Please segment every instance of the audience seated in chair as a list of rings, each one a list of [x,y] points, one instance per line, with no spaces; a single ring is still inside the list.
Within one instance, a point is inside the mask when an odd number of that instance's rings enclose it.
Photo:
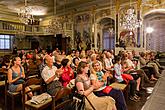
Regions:
[[[79,94],[83,94],[84,95],[89,99],[92,104],[96,109],[97,110],[116,110],[115,101],[113,98],[108,96],[109,97],[96,97],[98,96],[94,95],[93,90],[95,90],[99,88],[101,86],[95,85],[91,85],[90,79],[87,74],[89,69],[89,64],[88,66],[86,62],[80,62],[78,66],[77,72],[78,74],[76,78],[76,87],[78,91]],[[90,104],[86,101],[85,102],[85,109],[87,110],[91,110],[92,108]]]
[[[45,58],[45,61],[46,65],[42,71],[41,75],[45,82],[47,86],[47,92],[51,95],[53,96],[54,95],[58,92],[57,96],[58,96],[57,99],[61,98],[67,94],[69,93],[67,92],[71,92],[71,90],[62,86],[61,82],[59,80],[60,75],[61,77],[62,72],[63,72],[61,68],[59,69],[58,69],[54,66],[53,65],[53,60],[51,56],[47,55]],[[61,91],[59,92],[57,91]]]
[[[117,110],[127,110],[126,103],[124,97],[124,96],[121,90],[114,89],[108,85],[107,84],[107,77],[108,77],[110,73],[108,71],[105,73],[103,73],[102,69],[101,71],[101,66],[99,62],[97,60],[95,63],[94,61],[92,65],[93,67],[95,72],[91,74],[90,78],[92,83],[92,85],[99,85],[100,87],[96,90],[94,90],[94,93],[95,95],[100,97],[101,96],[110,96],[115,99],[116,103],[116,106]],[[106,91],[106,86],[108,89],[108,87],[111,89],[107,90]]]

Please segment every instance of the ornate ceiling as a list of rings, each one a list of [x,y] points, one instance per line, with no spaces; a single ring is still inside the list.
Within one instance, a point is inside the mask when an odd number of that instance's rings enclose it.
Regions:
[[[92,6],[96,6],[96,8],[104,7],[106,6],[110,6],[110,4],[111,2],[111,5],[115,5],[115,1],[117,0],[57,0],[56,6],[57,12],[58,14],[63,12],[75,11],[80,11],[88,9],[92,7]],[[44,13],[40,15],[48,15],[48,16],[53,14],[55,5],[55,0],[27,0],[27,4],[28,6],[32,6],[34,10],[41,11],[45,12]],[[24,0],[0,0],[0,10],[1,8],[0,14],[4,14],[4,13],[13,15],[17,13],[19,9],[19,8],[24,6]],[[129,0],[120,0],[121,3],[125,3],[131,1]],[[135,0],[131,0],[133,1]]]
[[[97,9],[101,8],[106,7],[110,6],[109,7],[113,5],[114,6],[116,2],[116,0],[56,0],[56,4],[55,6],[55,0],[27,0],[27,5],[32,7],[35,11],[34,15],[41,17],[49,16],[53,15],[55,8],[56,5],[57,7],[56,8],[57,10],[57,14],[61,14],[69,12],[81,12],[85,10],[90,10],[94,5]],[[24,0],[0,0],[0,19],[5,18],[7,15],[10,19],[11,17],[12,16],[16,16],[18,11],[19,11],[19,8],[24,6]],[[142,3],[144,7],[151,8],[159,6],[161,3],[161,5],[165,5],[165,0],[141,0],[144,2]],[[138,0],[119,0],[121,5],[122,4],[136,1]]]

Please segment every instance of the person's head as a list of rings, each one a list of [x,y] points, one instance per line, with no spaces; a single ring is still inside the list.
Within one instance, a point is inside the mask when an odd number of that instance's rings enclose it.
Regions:
[[[15,56],[14,58],[13,56],[12,63],[13,67],[14,65],[17,66],[21,65],[21,58],[19,56]]]
[[[89,67],[87,63],[82,61],[81,61],[78,66],[77,70],[77,74],[79,74],[88,73]]]
[[[73,60],[73,64],[77,66],[78,66],[79,62],[79,60],[76,56]]]
[[[53,60],[51,56],[50,55],[46,55],[45,58],[45,62],[49,67],[53,66]]]
[[[59,63],[61,63],[62,60],[62,56],[60,55],[56,55],[55,57],[55,61]]]
[[[135,50],[132,50],[132,55],[135,56],[136,54]]]
[[[97,55],[96,54],[92,54],[91,57],[91,61],[96,61]]]
[[[154,52],[150,52],[151,58],[151,60],[154,60],[155,58],[155,53]]]
[[[69,62],[68,64],[69,60],[69,59],[66,58],[62,60],[61,63],[63,67],[69,66]]]
[[[96,61],[92,63],[92,65],[93,69],[97,72],[101,71],[101,66],[99,62],[100,61]]]
[[[79,52],[80,51],[76,50],[75,55],[77,57],[79,57]]]
[[[108,52],[104,55],[106,55],[106,58],[111,58],[112,56],[113,55],[109,52]]]
[[[63,49],[61,52],[61,55],[65,55],[65,51]]]
[[[121,62],[121,57],[120,56],[116,56],[115,59],[115,63],[116,63],[120,64]]]
[[[132,60],[133,58],[132,52],[128,52],[128,59]]]
[[[141,52],[140,55],[143,59],[146,55],[144,52]]]

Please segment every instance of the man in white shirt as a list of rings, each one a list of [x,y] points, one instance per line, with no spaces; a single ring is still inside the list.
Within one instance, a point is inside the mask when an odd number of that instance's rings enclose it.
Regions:
[[[42,71],[41,75],[47,85],[47,92],[51,95],[56,95],[58,91],[58,94],[61,94],[57,96],[61,97],[64,96],[65,94],[69,94],[67,93],[71,91],[66,88],[63,88],[63,87],[60,81],[59,82],[59,78],[63,72],[61,68],[59,69],[56,68],[58,67],[53,66],[53,60],[51,56],[47,55],[45,58],[45,61],[46,65]]]

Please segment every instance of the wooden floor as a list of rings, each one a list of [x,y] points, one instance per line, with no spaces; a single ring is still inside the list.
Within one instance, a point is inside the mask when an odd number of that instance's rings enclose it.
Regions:
[[[149,87],[154,87],[154,90],[152,94],[149,94],[145,92],[147,91],[142,91],[141,94],[141,101],[137,102],[132,101],[128,99],[127,102],[126,100],[128,106],[128,110],[165,110],[165,71],[164,71],[158,81],[152,84],[148,84],[144,86]],[[0,110],[3,110],[4,108],[4,89],[2,86],[0,89]],[[18,100],[22,98],[20,98],[16,100],[15,110],[21,110],[21,100]],[[11,104],[10,100],[12,99],[7,99],[9,100],[8,103],[8,110],[11,110],[10,106]],[[147,97],[151,97],[148,99],[147,101]]]
[[[164,70],[161,75],[161,79],[160,77],[155,86],[152,94],[143,107],[142,110],[165,110],[165,70]]]

